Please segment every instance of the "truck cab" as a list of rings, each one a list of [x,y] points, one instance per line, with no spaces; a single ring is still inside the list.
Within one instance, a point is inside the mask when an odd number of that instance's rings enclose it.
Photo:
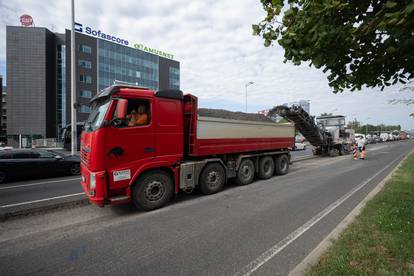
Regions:
[[[182,104],[183,93],[178,90],[164,90],[155,92],[146,88],[121,85],[115,85],[105,89],[91,100],[91,112],[81,136],[81,185],[92,203],[102,206],[107,203],[116,204],[130,202],[132,193],[131,188],[135,180],[146,171],[153,169],[164,170],[166,174],[175,175],[173,164],[179,163],[183,156],[183,109]],[[159,186],[155,184],[146,192],[151,194],[155,198],[164,195]],[[147,120],[140,120],[144,116]]]

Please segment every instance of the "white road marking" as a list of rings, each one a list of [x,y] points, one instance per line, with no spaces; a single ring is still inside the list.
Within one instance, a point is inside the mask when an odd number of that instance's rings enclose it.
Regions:
[[[262,254],[260,256],[244,267],[237,273],[234,275],[241,276],[246,276],[250,275],[280,252],[307,231],[313,226],[325,217],[334,210],[345,201],[365,186],[376,177],[384,171],[390,167],[398,160],[403,156],[407,154],[405,153],[394,160],[382,169],[351,190],[343,196],[323,210],[304,224],[298,228],[276,244]]]
[[[25,184],[20,185],[16,185],[10,186],[0,187],[0,190],[3,190],[16,188],[25,187],[41,185],[53,183],[65,182],[70,181],[77,180],[81,180],[80,176],[79,178],[74,178],[58,180],[47,181],[35,183]]]
[[[84,195],[84,193],[82,192],[80,193],[71,194],[67,195],[59,196],[48,198],[36,200],[19,203],[14,204],[4,205],[0,206],[0,208],[16,207],[19,206],[31,204],[41,202],[57,199],[65,198],[70,197],[82,195]]]

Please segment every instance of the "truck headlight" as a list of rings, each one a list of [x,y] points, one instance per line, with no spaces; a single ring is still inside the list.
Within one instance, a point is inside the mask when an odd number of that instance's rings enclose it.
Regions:
[[[95,189],[96,185],[96,173],[91,173],[90,176],[90,189]]]

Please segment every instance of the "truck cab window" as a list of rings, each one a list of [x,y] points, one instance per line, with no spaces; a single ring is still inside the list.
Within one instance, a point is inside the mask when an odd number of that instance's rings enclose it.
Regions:
[[[147,125],[150,123],[150,104],[148,100],[147,100],[128,99],[128,103],[127,114],[123,124],[119,125],[119,127],[137,127]],[[117,112],[117,110],[115,110],[115,115]]]

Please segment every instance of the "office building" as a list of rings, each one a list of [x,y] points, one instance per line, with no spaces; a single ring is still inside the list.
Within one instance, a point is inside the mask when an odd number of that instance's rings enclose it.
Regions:
[[[25,135],[35,138],[53,138],[58,137],[61,130],[71,122],[71,76],[70,49],[71,31],[67,30],[63,33],[54,33],[46,28],[36,27],[6,26],[6,43],[8,101],[7,116],[8,120],[7,129],[8,135]],[[90,114],[89,100],[100,90],[114,83],[115,80],[136,84],[155,90],[180,88],[180,63],[173,59],[173,55],[135,43],[131,43],[127,40],[95,30],[76,22],[75,38],[76,42],[76,84],[77,122],[84,122]]]
[[[3,76],[0,75],[0,142],[5,142],[7,141],[6,137],[7,131],[6,133],[7,125],[7,97],[6,99],[7,93],[7,89],[5,85],[3,85]]]

